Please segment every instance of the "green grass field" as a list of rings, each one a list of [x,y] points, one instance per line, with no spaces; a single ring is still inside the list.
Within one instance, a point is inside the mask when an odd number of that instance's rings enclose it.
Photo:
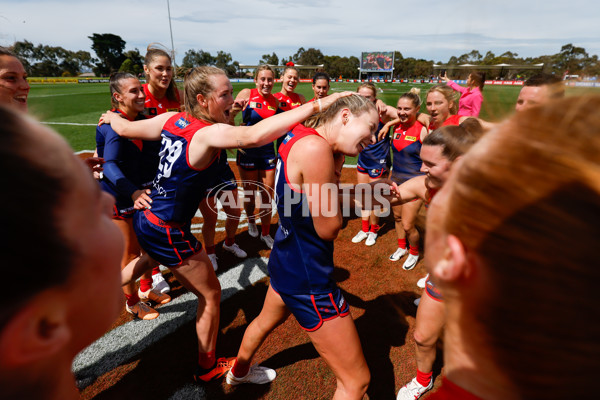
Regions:
[[[95,126],[101,113],[110,108],[110,97],[108,84],[82,84],[70,83],[68,84],[32,84],[29,99],[30,112],[41,121],[46,123],[65,137],[75,151],[95,150]],[[485,99],[480,117],[490,121],[497,121],[507,116],[512,112],[520,87],[502,86],[493,86],[489,85],[484,88],[484,95]],[[422,98],[431,84],[402,84],[380,83],[376,85],[380,90],[378,97],[390,105],[394,105],[400,95],[414,86],[420,87]],[[333,82],[331,91],[356,90],[358,83],[337,83]],[[310,83],[300,83],[296,91],[303,94],[308,100],[313,97]],[[248,87],[254,87],[254,83],[234,83],[234,96],[242,89]],[[567,95],[584,92],[591,89],[567,88]],[[281,86],[278,82],[272,92],[278,92]],[[236,124],[242,119],[240,113],[236,118]],[[424,105],[422,111],[426,112]]]

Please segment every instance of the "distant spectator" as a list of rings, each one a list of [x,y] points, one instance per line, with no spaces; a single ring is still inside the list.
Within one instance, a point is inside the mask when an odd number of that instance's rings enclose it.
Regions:
[[[441,77],[446,83],[449,86],[453,89],[461,93],[459,104],[458,115],[478,117],[481,109],[481,105],[483,101],[483,96],[482,91],[485,84],[485,73],[476,71],[472,71],[469,75],[466,82],[467,86],[466,88],[459,85],[448,78],[446,73]]]

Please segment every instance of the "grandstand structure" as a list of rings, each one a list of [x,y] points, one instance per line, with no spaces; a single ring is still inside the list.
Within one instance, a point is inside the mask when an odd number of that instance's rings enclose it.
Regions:
[[[324,68],[324,64],[314,65],[309,65],[293,64],[289,65],[289,63],[285,65],[280,65],[266,64],[275,70],[279,70],[283,71],[286,67],[291,66],[304,71],[308,70],[312,70],[316,71]],[[261,66],[258,65],[239,64],[239,70],[250,69],[255,69]]]
[[[543,70],[544,63],[525,65],[501,63],[501,64],[486,65],[466,64],[434,64],[433,69],[434,75],[439,75],[442,70],[446,70],[448,74],[453,76],[458,72],[468,72],[473,70],[490,71],[498,71],[498,78],[503,78],[512,71],[537,70]]]

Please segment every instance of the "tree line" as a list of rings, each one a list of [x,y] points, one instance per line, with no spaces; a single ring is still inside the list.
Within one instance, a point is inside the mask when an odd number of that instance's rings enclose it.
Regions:
[[[10,48],[22,61],[30,76],[75,76],[91,68],[97,76],[107,76],[114,71],[125,71],[140,75],[143,71],[143,56],[138,49],[124,51],[126,43],[120,36],[108,33],[102,34],[95,33],[87,37],[92,41],[91,48],[98,58],[92,57],[89,51],[70,51],[58,46],[36,45],[26,40],[15,42]],[[394,51],[394,78],[403,79],[429,78],[432,74],[434,64],[458,65],[463,64],[488,65],[506,64],[529,65],[544,63],[543,71],[561,76],[567,72],[571,75],[590,76],[600,76],[600,66],[597,55],[589,55],[584,48],[565,44],[557,54],[523,58],[516,53],[508,51],[498,55],[489,50],[483,56],[477,49],[459,56],[453,56],[446,62],[404,57],[400,51]],[[290,56],[281,58],[275,53],[262,55],[256,64],[283,65],[290,62],[302,65],[323,65],[322,69],[335,78],[355,79],[359,77],[360,59],[354,56],[325,55],[318,49],[300,47],[297,52]],[[246,77],[251,71],[240,69],[240,65],[229,52],[219,51],[213,56],[209,51],[191,49],[185,52],[181,65],[177,69],[177,75],[182,76],[187,69],[198,66],[211,65],[225,70],[230,77]],[[535,72],[525,70],[510,70],[505,72],[504,78],[527,77]],[[300,78],[310,78],[315,71],[302,70]],[[452,78],[464,78],[468,72],[462,72],[462,77],[458,71],[453,72]],[[489,78],[496,77],[501,71],[487,70]]]

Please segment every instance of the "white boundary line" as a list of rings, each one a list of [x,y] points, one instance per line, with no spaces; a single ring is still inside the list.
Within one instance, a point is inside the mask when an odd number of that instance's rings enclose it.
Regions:
[[[97,126],[97,124],[89,123],[90,124],[81,123],[61,122],[41,122],[42,124],[49,125],[64,125],[83,126]],[[83,152],[78,152],[80,153],[87,152],[85,151],[81,151]]]

